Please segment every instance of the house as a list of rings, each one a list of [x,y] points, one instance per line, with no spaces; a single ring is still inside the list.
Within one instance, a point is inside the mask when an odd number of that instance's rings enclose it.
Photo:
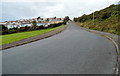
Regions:
[[[31,24],[34,19],[37,23],[37,26],[41,26],[42,25],[46,27],[48,27],[48,25],[58,23],[63,22],[64,18],[55,18],[57,17],[49,18],[43,18],[37,17],[39,18],[25,19],[19,19],[21,20],[12,21],[0,22],[0,24],[2,24],[6,26],[7,27],[9,28],[7,29],[13,28],[17,28],[15,27],[20,28],[21,27],[30,26],[31,28],[32,24]]]
[[[20,27],[24,27],[27,26],[31,27],[33,25],[31,24],[21,24]]]
[[[15,28],[19,27],[19,25],[7,25],[7,27],[8,29]]]
[[[0,22],[0,25],[6,25],[6,22]]]
[[[49,22],[55,22],[56,20],[57,19],[51,18],[49,18]]]

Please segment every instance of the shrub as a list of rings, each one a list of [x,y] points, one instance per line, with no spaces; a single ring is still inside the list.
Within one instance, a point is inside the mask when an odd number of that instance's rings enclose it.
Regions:
[[[42,25],[37,27],[39,28],[37,29],[42,29],[46,28]]]
[[[18,30],[18,27],[13,27],[15,28],[11,28],[14,30]]]
[[[8,34],[17,33],[17,30],[10,30],[9,29]]]
[[[2,30],[2,35],[8,34],[17,33],[19,31],[15,30],[4,30],[3,32]]]
[[[26,31],[26,28],[24,27],[20,27],[19,31]]]
[[[111,16],[111,12],[107,12],[103,14],[102,15],[102,19],[106,19],[110,17]]]
[[[3,25],[0,25],[0,31],[7,30],[8,28]]]

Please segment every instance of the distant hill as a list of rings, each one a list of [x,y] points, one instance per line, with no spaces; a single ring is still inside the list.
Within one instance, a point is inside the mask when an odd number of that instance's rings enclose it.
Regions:
[[[85,15],[85,14],[80,17],[74,18],[74,21],[78,23],[76,24],[78,24],[82,27],[90,29],[97,30],[101,31],[108,32],[115,34],[120,35],[120,4],[116,4],[118,5],[111,5],[108,7],[99,11],[95,11],[94,14],[94,21],[93,18],[93,13],[89,14],[90,15]]]

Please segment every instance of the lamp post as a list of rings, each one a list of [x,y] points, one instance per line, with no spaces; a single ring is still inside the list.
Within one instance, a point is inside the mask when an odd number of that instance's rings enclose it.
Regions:
[[[93,13],[93,26],[94,24],[94,11]]]
[[[93,26],[94,24],[94,10],[93,12]],[[90,11],[92,11],[91,9]]]

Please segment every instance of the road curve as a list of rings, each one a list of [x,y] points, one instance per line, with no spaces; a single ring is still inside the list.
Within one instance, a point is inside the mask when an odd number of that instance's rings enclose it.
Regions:
[[[114,68],[116,65],[117,61],[117,56],[115,47],[112,42],[105,38],[96,34],[88,32],[79,28],[72,22],[71,21],[68,25],[67,29],[61,33],[51,37],[41,40],[27,44],[20,46],[12,48],[5,50],[3,50],[2,55],[2,73],[5,74],[113,74],[114,72]]]

